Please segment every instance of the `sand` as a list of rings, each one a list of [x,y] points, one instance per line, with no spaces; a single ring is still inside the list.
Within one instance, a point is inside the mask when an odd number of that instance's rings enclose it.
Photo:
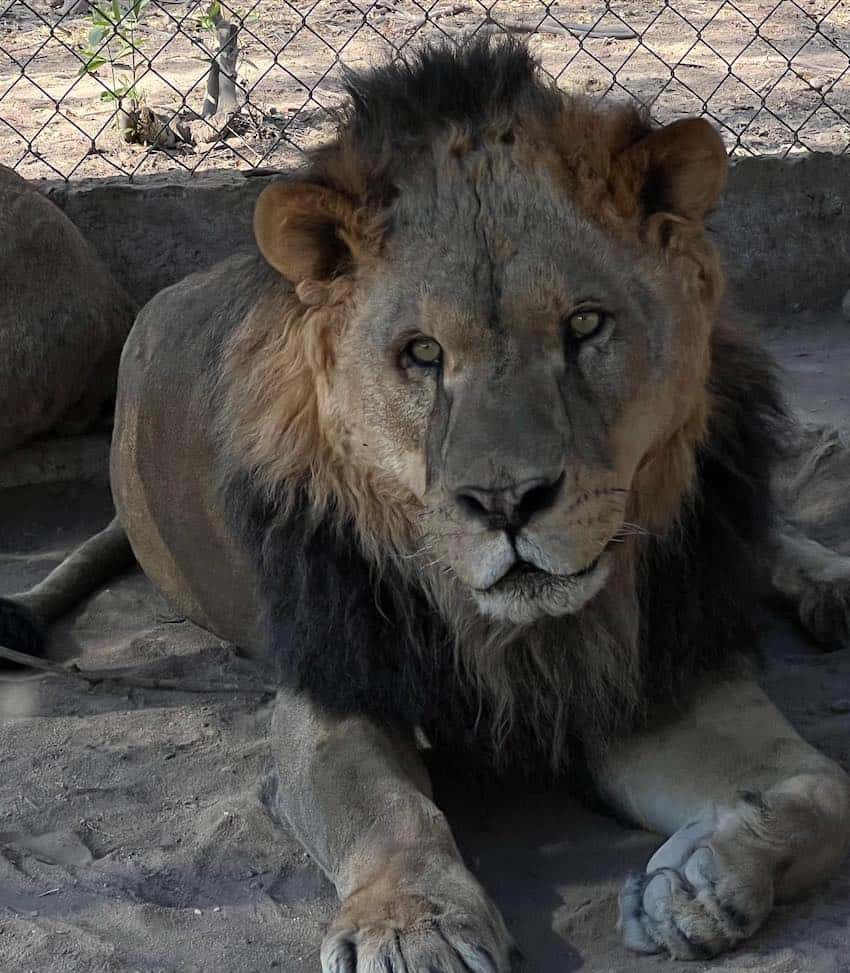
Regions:
[[[704,112],[718,124],[728,148],[737,155],[794,154],[807,150],[839,153],[848,149],[850,5],[834,0],[747,0],[737,3],[678,0],[674,3],[582,0],[427,0],[369,0],[257,0],[223,3],[223,13],[236,23],[240,18],[238,79],[248,103],[233,134],[218,140],[214,126],[194,125],[195,142],[164,151],[123,143],[114,125],[115,103],[100,99],[112,76],[105,65],[96,79],[78,74],[92,21],[84,16],[66,16],[59,22],[45,0],[0,0],[0,120],[0,163],[15,167],[25,178],[92,177],[224,168],[291,167],[331,129],[331,111],[343,97],[338,58],[350,67],[363,68],[428,39],[459,38],[481,29],[488,17],[504,27],[525,26],[532,51],[563,88],[599,97],[609,90],[618,98],[636,98],[649,105],[659,122]],[[197,21],[208,4],[202,0],[155,0],[147,7],[136,38],[141,58],[151,58],[151,69],[140,68],[135,78],[145,105],[166,118],[187,122],[203,107],[208,66],[203,47],[212,41]],[[634,36],[574,36],[563,25],[594,26],[606,31],[634,30]]]
[[[213,694],[83,685],[51,678],[5,678],[0,688],[0,973],[35,971],[280,971],[316,973],[323,929],[335,910],[334,891],[262,802],[269,748],[269,699],[260,692]],[[628,871],[642,867],[660,839],[589,811],[557,790],[528,796],[511,790],[483,796],[449,780],[439,791],[468,861],[500,904],[535,973],[628,973],[718,970],[766,973],[836,973],[850,970],[850,860],[836,876],[799,902],[779,907],[752,941],[716,962],[687,964],[630,955],[620,945],[614,928],[616,892]],[[52,656],[94,666],[141,664],[146,676],[180,678],[195,685],[225,681],[256,689],[257,681],[228,645],[175,616],[137,571],[111,584],[53,632]],[[0,493],[0,591],[16,590],[39,578],[68,550],[111,517],[107,488],[98,484],[54,483]],[[850,649],[825,652],[806,643],[789,619],[766,618],[767,688],[800,732],[850,768]],[[850,326],[838,317],[801,314],[773,324],[770,337],[787,367],[787,386],[805,419],[836,423],[850,433]]]

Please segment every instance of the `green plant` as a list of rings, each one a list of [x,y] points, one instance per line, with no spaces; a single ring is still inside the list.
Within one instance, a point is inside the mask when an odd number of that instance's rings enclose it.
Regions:
[[[199,29],[205,30],[216,33],[218,21],[221,16],[221,4],[218,0],[214,0],[202,15],[198,17],[196,22]]]
[[[238,7],[225,6],[218,0],[213,0],[201,15],[196,18],[196,25],[199,29],[208,31],[215,35],[221,20],[231,18],[237,21],[241,25],[260,21],[260,15],[257,11],[242,12]]]
[[[98,78],[105,87],[99,98],[106,102],[116,102],[121,109],[125,100],[129,102],[131,112],[135,112],[144,98],[138,85],[146,62],[139,37],[139,29],[143,13],[151,0],[111,0],[111,2],[93,4],[88,15],[91,23],[86,44],[81,46],[81,52],[85,60],[78,75],[89,75]],[[109,67],[110,77],[106,81],[102,76],[102,70]],[[122,115],[119,111],[119,125],[123,128]]]

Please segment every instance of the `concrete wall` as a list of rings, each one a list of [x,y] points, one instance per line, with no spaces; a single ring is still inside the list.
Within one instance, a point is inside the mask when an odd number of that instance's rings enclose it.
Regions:
[[[759,313],[838,305],[850,284],[850,157],[819,154],[790,159],[744,159],[734,164],[722,205],[710,220],[726,259],[728,278],[743,309]],[[132,184],[123,179],[44,183],[42,189],[63,208],[100,252],[117,277],[140,302],[186,275],[252,244],[251,218],[254,201],[271,176],[249,176],[230,171],[187,176],[175,174],[137,179]]]
[[[741,160],[733,166],[722,205],[710,220],[724,254],[728,279],[742,308],[762,313],[810,308],[839,307],[844,293],[850,288],[850,157],[816,154],[786,160],[766,158]]]
[[[270,177],[249,177],[231,170],[190,175],[178,174],[139,178],[131,183],[126,178],[88,179],[68,183],[45,181],[39,188],[61,207],[102,256],[118,280],[141,304],[165,287],[244,248],[253,246],[252,217],[254,202]]]

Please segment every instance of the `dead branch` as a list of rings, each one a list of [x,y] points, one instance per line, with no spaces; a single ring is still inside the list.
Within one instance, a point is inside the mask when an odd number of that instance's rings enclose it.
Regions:
[[[133,669],[81,669],[76,663],[66,666],[0,645],[0,658],[56,676],[78,681],[82,681],[91,686],[96,686],[105,683],[113,683],[124,687],[154,690],[163,690],[202,694],[211,693],[274,695],[277,691],[277,686],[261,682],[259,686],[243,686],[236,683],[213,683],[209,684],[187,683],[177,679],[166,679],[138,676]]]
[[[201,116],[206,119],[217,115],[225,117],[237,111],[239,107],[237,92],[238,27],[223,18],[217,9],[212,19],[217,31],[218,52],[212,60],[210,70],[207,77],[207,88]]]
[[[182,142],[191,142],[191,135],[177,123],[178,131],[173,130],[170,119],[159,113],[143,105],[128,109],[119,106],[117,113],[117,123],[122,139],[128,143],[147,145],[163,149],[172,149]]]

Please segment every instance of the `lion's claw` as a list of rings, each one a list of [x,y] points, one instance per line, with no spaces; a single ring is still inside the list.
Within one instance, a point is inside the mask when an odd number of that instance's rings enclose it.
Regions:
[[[323,973],[517,973],[520,967],[515,946],[497,909],[474,878],[456,861],[408,862],[388,868],[371,882],[346,899],[322,946],[321,956]]]
[[[769,869],[762,866],[757,856],[741,853],[737,862],[729,852],[735,844],[727,844],[725,854],[712,845],[718,823],[716,819],[695,822],[676,833],[651,859],[644,874],[630,877],[620,894],[620,929],[625,945],[636,952],[649,953],[667,952],[673,958],[685,960],[704,960],[731,948],[754,932],[772,908],[773,892]]]
[[[625,945],[634,951],[646,953],[668,952],[672,957],[679,959],[707,959],[726,949],[731,942],[719,941],[708,921],[709,936],[702,930],[689,933],[688,927],[694,924],[694,916],[688,913],[700,910],[692,891],[686,889],[679,875],[671,870],[660,870],[640,876],[634,876],[628,880],[621,893],[621,929]]]
[[[376,925],[364,928],[346,928],[331,934],[323,944],[321,956],[323,973],[507,973],[519,969],[515,951],[502,959],[496,957],[502,952],[495,944],[491,947],[478,940],[480,936],[490,938],[490,933],[468,926],[435,920],[413,930],[397,930],[387,926]]]

